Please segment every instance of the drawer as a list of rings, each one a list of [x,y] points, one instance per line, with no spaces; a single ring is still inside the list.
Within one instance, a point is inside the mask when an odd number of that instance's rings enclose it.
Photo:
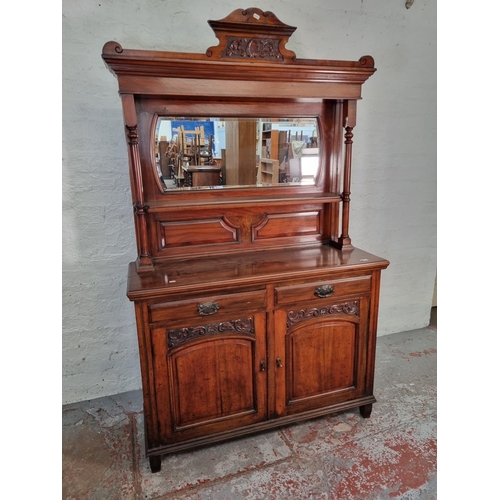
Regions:
[[[254,291],[224,295],[200,296],[187,300],[149,304],[149,309],[150,321],[154,323],[164,321],[175,322],[179,321],[193,323],[198,323],[201,321],[209,321],[223,317],[227,318],[230,316],[237,318],[260,311],[265,310],[265,290]]]
[[[323,302],[342,297],[369,293],[371,288],[371,276],[362,276],[354,278],[348,278],[340,280],[334,280],[303,284],[278,287],[275,290],[275,295],[276,305],[281,305],[296,304],[304,301],[315,300],[319,302]]]

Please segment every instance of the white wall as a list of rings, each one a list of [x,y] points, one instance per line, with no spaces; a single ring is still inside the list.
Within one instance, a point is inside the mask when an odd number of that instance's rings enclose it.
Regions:
[[[114,39],[127,48],[198,52],[218,43],[206,20],[223,18],[236,8],[257,7],[274,12],[283,22],[298,27],[287,46],[299,57],[356,60],[366,53],[374,57],[378,71],[366,82],[358,109],[358,125],[354,131],[354,165],[352,189],[351,235],[354,245],[391,260],[391,266],[383,273],[380,306],[379,335],[427,326],[436,270],[436,14],[434,1],[419,0],[407,11],[404,0],[323,0],[311,3],[294,0],[255,0],[246,6],[226,0],[215,2],[192,0],[186,3],[168,0],[64,0],[63,11],[63,404],[141,388],[133,306],[126,297],[127,265],[136,255],[127,159],[117,82],[100,59],[103,43]]]

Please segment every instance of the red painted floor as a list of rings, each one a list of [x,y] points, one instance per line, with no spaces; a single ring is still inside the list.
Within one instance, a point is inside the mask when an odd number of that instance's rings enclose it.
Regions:
[[[436,310],[428,328],[378,338],[375,395],[377,400],[370,419],[362,419],[357,409],[201,449],[163,457],[161,472],[151,475],[148,460],[144,458],[141,392],[138,391],[66,406],[63,410],[63,500],[198,499],[214,500],[221,499],[304,499],[381,500],[389,499],[426,500],[436,499],[436,357]]]

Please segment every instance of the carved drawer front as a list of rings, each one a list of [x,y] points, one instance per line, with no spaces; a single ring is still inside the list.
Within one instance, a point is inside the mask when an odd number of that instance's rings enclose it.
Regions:
[[[150,321],[154,323],[167,321],[171,324],[179,323],[186,324],[186,322],[193,323],[198,323],[205,321],[216,320],[220,318],[247,316],[249,314],[260,311],[265,310],[265,290],[254,291],[223,295],[200,296],[187,300],[169,302],[155,303],[149,305]]]
[[[316,300],[320,303],[344,296],[356,295],[369,293],[371,288],[371,276],[362,276],[354,278],[348,278],[340,280],[334,280],[303,284],[278,287],[275,290],[275,295],[276,305],[280,305],[293,304],[310,300]]]

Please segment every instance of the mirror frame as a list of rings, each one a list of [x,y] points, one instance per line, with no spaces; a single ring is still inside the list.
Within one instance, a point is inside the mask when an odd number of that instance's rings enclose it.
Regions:
[[[338,191],[337,187],[330,185],[333,177],[331,173],[334,161],[331,137],[336,104],[334,100],[324,99],[256,98],[218,98],[193,96],[189,99],[175,96],[151,96],[135,95],[134,106],[137,110],[138,135],[141,139],[138,144],[143,189],[147,194],[148,199],[158,204],[184,203],[189,204],[190,200],[197,205],[205,200],[209,202],[217,198],[227,198],[227,203],[239,197],[263,197],[270,198],[284,196],[288,198],[295,196],[320,196]],[[265,109],[266,118],[312,118],[317,120],[319,139],[322,145],[317,184],[304,185],[246,186],[223,189],[170,190],[164,191],[156,174],[156,162],[154,156],[154,140],[157,120],[161,117],[173,117],[223,116],[227,118],[261,118]]]

